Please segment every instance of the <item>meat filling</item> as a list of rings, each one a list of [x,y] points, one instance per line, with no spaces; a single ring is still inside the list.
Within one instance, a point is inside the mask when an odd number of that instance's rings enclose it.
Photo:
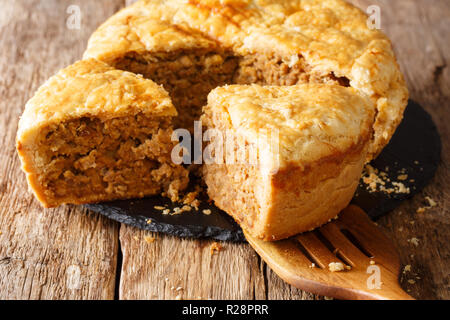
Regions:
[[[84,118],[72,120],[47,127],[42,130],[38,144],[39,156],[40,161],[35,163],[41,173],[39,179],[43,186],[46,194],[49,198],[71,203],[99,201],[120,198],[141,197],[162,192],[174,200],[178,197],[178,193],[186,187],[188,182],[188,171],[181,166],[174,165],[171,160],[171,152],[173,145],[171,138],[172,129],[169,118],[152,118],[139,114],[134,116],[128,116],[102,121],[96,118]]]

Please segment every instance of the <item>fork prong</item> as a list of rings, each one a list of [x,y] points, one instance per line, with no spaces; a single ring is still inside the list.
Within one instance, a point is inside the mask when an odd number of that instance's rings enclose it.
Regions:
[[[322,242],[313,232],[308,232],[294,237],[298,241],[301,243],[310,256],[314,258],[320,266],[322,268],[328,269],[329,264],[333,262],[341,262]]]
[[[336,249],[337,253],[341,255],[352,267],[362,266],[366,267],[370,263],[370,259],[362,252],[348,240],[345,236],[340,230],[339,226],[335,223],[329,223],[320,228],[320,231],[325,238],[329,240]]]
[[[376,263],[385,265],[391,272],[395,273],[399,269],[400,264],[396,250],[392,243],[377,227],[360,208],[352,205],[343,210],[340,215],[338,222],[344,228],[350,231],[362,246],[373,255],[373,259]],[[392,258],[395,257],[395,262]]]

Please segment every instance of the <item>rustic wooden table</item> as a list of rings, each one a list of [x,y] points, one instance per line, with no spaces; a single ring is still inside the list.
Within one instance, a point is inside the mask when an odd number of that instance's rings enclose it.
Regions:
[[[59,69],[81,58],[88,38],[98,25],[126,4],[126,0],[0,0],[0,196],[0,299],[172,299],[178,296],[187,299],[322,299],[316,295],[301,291],[286,284],[273,273],[248,245],[224,243],[225,250],[214,256],[210,254],[211,241],[189,240],[156,234],[156,242],[149,244],[143,239],[147,232],[116,223],[77,206],[66,206],[56,209],[42,209],[29,192],[16,155],[14,142],[18,119],[27,100],[38,86]],[[381,27],[392,39],[400,63],[406,77],[412,98],[422,104],[432,115],[442,137],[443,147],[442,161],[435,177],[425,190],[378,222],[398,246],[403,264],[411,264],[411,271],[402,276],[402,286],[414,297],[424,299],[449,299],[450,249],[449,183],[450,137],[449,121],[450,72],[447,64],[450,58],[450,4],[448,0],[356,0],[352,1],[364,10],[370,5],[375,4],[381,7]],[[71,12],[70,5],[78,5],[82,15],[80,29],[71,29],[66,26]],[[426,204],[425,196],[429,196],[437,202],[438,206],[419,214],[415,212],[417,208]],[[414,237],[420,240],[418,247],[407,240]]]

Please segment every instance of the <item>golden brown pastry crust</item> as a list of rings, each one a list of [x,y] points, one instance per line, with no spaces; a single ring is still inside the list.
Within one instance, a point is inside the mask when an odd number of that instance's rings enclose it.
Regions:
[[[243,86],[235,85],[215,89],[209,95],[202,119],[207,127],[229,132],[241,137],[250,145],[257,144],[259,139],[266,131],[279,132],[279,150],[269,154],[261,151],[262,144],[257,147],[259,158],[256,166],[239,163],[231,164],[205,164],[203,172],[209,195],[216,205],[230,214],[253,236],[267,240],[275,240],[285,238],[318,227],[337,215],[351,200],[358,183],[366,157],[368,144],[372,135],[372,126],[374,114],[372,102],[368,97],[361,97],[355,89],[321,84],[305,84],[293,86]],[[263,141],[271,141],[267,138]]]
[[[369,149],[368,160],[374,158],[389,141],[400,121],[407,103],[408,93],[389,41],[382,32],[367,28],[367,17],[363,12],[342,0],[308,0],[304,1],[286,0],[142,0],[121,11],[104,23],[91,37],[84,57],[93,57],[109,63],[129,52],[167,52],[182,49],[207,48],[218,46],[235,51],[236,55],[244,56],[257,53],[275,53],[281,56],[286,63],[293,65],[302,57],[314,72],[344,77],[350,81],[350,85],[361,93],[369,95],[374,102],[377,114],[374,126],[374,137]]]

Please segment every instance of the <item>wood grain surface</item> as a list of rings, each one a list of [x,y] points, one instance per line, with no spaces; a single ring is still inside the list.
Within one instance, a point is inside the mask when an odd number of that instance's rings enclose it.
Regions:
[[[108,17],[131,1],[121,0],[0,0],[0,173],[0,299],[319,299],[323,298],[294,288],[286,284],[271,271],[248,245],[224,243],[221,251],[211,256],[211,241],[182,239],[153,234],[113,222],[76,206],[66,206],[56,209],[42,209],[29,192],[16,155],[14,142],[18,119],[27,100],[44,81],[58,70],[81,58],[90,34]],[[421,104],[432,116],[442,137],[443,151],[441,164],[435,177],[425,190],[377,222],[398,247],[402,263],[412,268],[401,276],[402,287],[415,297],[421,299],[450,299],[450,230],[449,207],[450,114],[449,110],[450,82],[448,63],[450,56],[450,3],[446,0],[355,0],[351,1],[365,11],[369,5],[378,5],[381,10],[381,27],[391,38],[400,64],[405,74],[412,98]],[[67,28],[68,7],[77,4],[82,12],[81,29]],[[437,201],[437,206],[422,213],[416,213],[417,208],[427,205],[426,195]]]

